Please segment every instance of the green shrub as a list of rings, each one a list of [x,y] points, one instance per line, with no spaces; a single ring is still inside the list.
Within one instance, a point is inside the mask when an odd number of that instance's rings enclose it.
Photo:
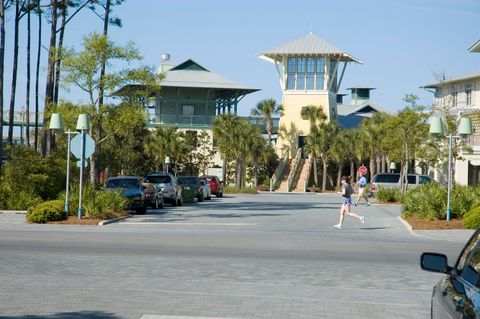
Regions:
[[[473,186],[455,185],[452,190],[451,199],[451,211],[456,215],[460,217],[464,216],[468,212],[474,207],[480,205],[480,187],[477,185]]]
[[[403,214],[407,217],[415,216],[414,217],[429,219],[445,219],[447,192],[446,187],[436,183],[428,183],[415,188],[409,188],[403,196],[401,200],[403,205]]]
[[[196,190],[191,188],[192,189],[188,189],[188,190],[184,188],[183,190],[182,188],[182,199],[184,203],[193,203],[196,196]]]
[[[476,229],[480,227],[480,206],[476,206],[471,209],[465,214],[462,223],[463,221],[463,226],[466,228],[472,229]]]
[[[31,207],[41,202],[41,198],[35,193],[33,189],[26,188],[24,189],[19,189],[18,186],[5,182],[0,183],[0,209],[7,210],[26,210]]]
[[[33,207],[28,209],[27,216],[27,221],[35,223],[45,223],[49,221],[57,221],[61,220],[66,219],[64,207],[64,203],[60,200],[52,200],[50,201],[42,202]]]
[[[121,190],[110,191],[106,191],[92,187],[89,183],[84,186],[82,201],[84,216],[88,218],[99,219],[105,219],[110,217],[115,212],[122,211],[127,205],[128,201],[122,194]],[[78,210],[79,190],[79,185],[76,184],[71,187],[69,194],[69,211],[70,215],[76,215]],[[58,199],[64,202],[66,195],[64,191],[59,195]]]
[[[250,187],[239,188],[237,187],[228,186],[224,187],[224,193],[228,193],[232,194],[235,193],[254,194],[258,194],[257,189]]]
[[[377,199],[381,202],[398,202],[400,201],[402,196],[400,191],[399,189],[387,188],[380,188],[375,194],[375,198]]]

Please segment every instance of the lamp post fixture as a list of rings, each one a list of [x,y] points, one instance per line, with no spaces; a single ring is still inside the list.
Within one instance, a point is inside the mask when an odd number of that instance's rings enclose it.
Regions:
[[[170,156],[166,156],[165,159],[165,163],[164,161],[165,166],[164,171],[167,173],[169,173],[169,165],[171,164],[171,160]]]
[[[69,215],[69,188],[70,166],[70,155],[71,139],[71,135],[79,133],[77,132],[72,132],[70,129],[66,132],[67,136],[67,163],[66,176],[65,207],[65,211],[67,219]],[[50,124],[49,128],[52,130],[63,130],[63,120],[60,113],[53,113],[51,116]]]
[[[451,199],[452,177],[452,140],[457,139],[463,139],[467,136],[472,134],[472,123],[470,118],[466,117],[461,117],[458,128],[458,135],[454,135],[450,134],[445,136],[443,129],[443,123],[441,118],[435,116],[430,118],[430,126],[429,133],[435,136],[443,137],[448,139],[448,168],[447,191],[447,203],[446,220],[450,222],[451,216],[451,204],[450,206]]]
[[[393,173],[397,168],[396,163],[392,161],[391,163],[390,161],[390,166],[389,168],[391,173]]]

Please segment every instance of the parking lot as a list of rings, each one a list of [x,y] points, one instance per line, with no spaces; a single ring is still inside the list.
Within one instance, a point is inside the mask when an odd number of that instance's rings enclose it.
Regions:
[[[354,211],[366,216],[367,222],[362,225],[355,219],[347,219],[343,231],[331,227],[337,222],[340,199],[337,194],[295,194],[265,193],[257,195],[231,195],[189,205],[148,211],[146,215],[139,215],[105,226],[39,225],[24,224],[21,214],[0,214],[0,260],[3,270],[1,274],[0,313],[7,318],[23,318],[28,315],[49,315],[74,314],[79,318],[170,318],[167,316],[225,318],[429,318],[429,300],[432,287],[442,276],[421,271],[418,265],[420,253],[424,251],[442,251],[454,259],[471,231],[440,232],[430,231],[412,233],[399,221],[400,207],[376,205],[354,207]]]

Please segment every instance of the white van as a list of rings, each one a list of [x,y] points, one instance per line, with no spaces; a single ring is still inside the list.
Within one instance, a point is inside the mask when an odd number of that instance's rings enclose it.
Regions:
[[[400,178],[400,173],[379,173],[374,176],[371,182],[371,189],[372,195],[381,188],[396,188],[401,189]],[[416,187],[416,186],[434,181],[429,175],[408,174],[407,177],[408,183],[408,187]]]

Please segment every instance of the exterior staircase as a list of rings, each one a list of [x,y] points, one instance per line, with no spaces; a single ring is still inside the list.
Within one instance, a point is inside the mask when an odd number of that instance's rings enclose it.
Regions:
[[[298,178],[294,181],[292,191],[295,192],[304,192],[306,191],[305,187],[308,187],[308,182],[309,182],[312,165],[312,161],[311,158],[308,158],[304,160],[300,168],[300,174],[298,174]]]
[[[282,192],[288,192],[288,179],[290,175],[292,163],[292,160],[290,160],[285,167],[283,171],[283,173],[279,180],[279,185],[277,189],[277,191]]]

